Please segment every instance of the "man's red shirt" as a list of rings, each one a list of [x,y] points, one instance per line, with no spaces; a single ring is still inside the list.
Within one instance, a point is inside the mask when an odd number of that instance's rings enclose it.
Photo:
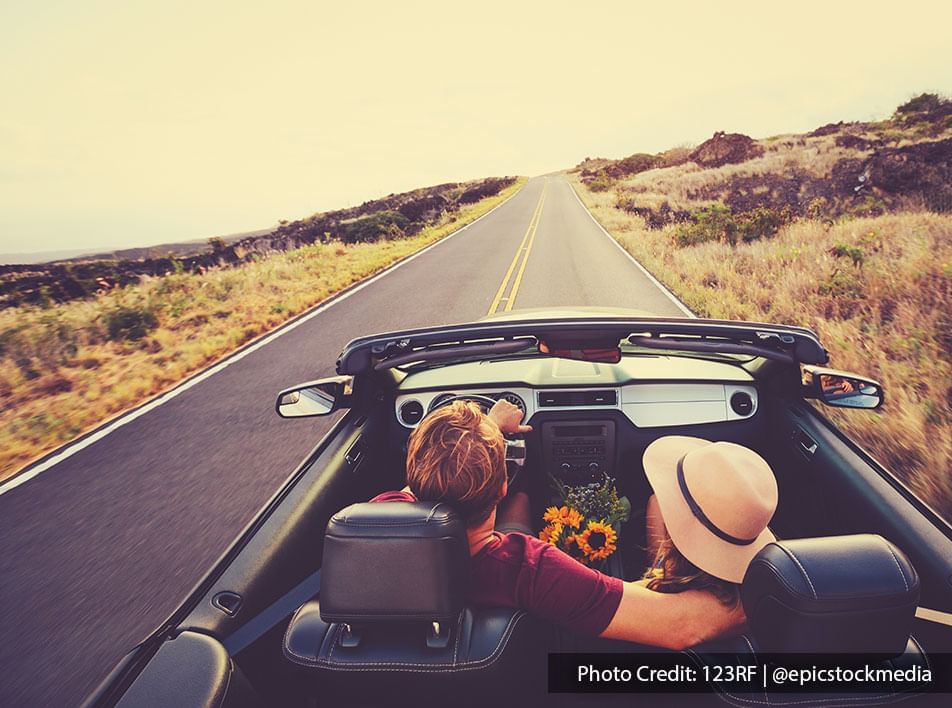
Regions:
[[[471,558],[471,576],[467,600],[477,605],[521,608],[542,619],[560,624],[579,633],[597,636],[605,630],[617,610],[622,598],[623,583],[620,579],[605,575],[585,566],[557,548],[537,538],[520,533],[493,533],[493,539]],[[417,501],[411,492],[394,491],[377,495],[371,502]]]

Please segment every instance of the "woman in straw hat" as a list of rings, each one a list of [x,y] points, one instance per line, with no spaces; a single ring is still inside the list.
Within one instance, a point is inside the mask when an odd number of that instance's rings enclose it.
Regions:
[[[714,626],[740,626],[744,620],[739,595],[740,584],[751,560],[762,548],[776,539],[768,527],[778,502],[778,488],[773,472],[762,457],[748,448],[730,442],[714,442],[686,436],[668,436],[657,440],[646,448],[643,460],[646,476],[655,494],[649,498],[646,514],[648,555],[651,565],[641,582],[649,589],[665,593],[675,593],[693,589],[707,591],[719,600],[720,616],[710,617]]]

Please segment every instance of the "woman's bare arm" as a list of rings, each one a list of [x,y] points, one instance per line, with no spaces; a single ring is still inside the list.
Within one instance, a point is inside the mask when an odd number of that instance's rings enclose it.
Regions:
[[[626,582],[621,602],[612,620],[600,636],[608,638],[625,640],[675,650],[679,650],[692,646],[737,629],[746,621],[742,607],[728,608],[708,592],[697,590],[690,590],[679,593],[662,593],[650,590],[636,583]]]

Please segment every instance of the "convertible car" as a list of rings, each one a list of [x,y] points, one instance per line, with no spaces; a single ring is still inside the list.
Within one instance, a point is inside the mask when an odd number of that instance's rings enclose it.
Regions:
[[[124,658],[86,704],[181,706],[600,705],[616,701],[625,705],[684,704],[685,695],[602,695],[550,692],[549,656],[567,652],[650,652],[653,648],[576,635],[517,609],[471,606],[465,599],[468,554],[464,527],[450,507],[422,503],[361,504],[379,493],[404,487],[407,437],[428,413],[452,400],[467,399],[486,407],[502,397],[522,409],[533,430],[524,436],[524,457],[506,456],[530,493],[538,533],[556,481],[563,486],[587,485],[610,476],[633,509],[604,571],[631,581],[645,572],[643,507],[650,492],[641,463],[644,448],[659,436],[680,434],[749,445],[769,461],[778,478],[780,503],[771,525],[779,540],[756,556],[740,589],[748,620],[745,633],[685,652],[696,665],[725,654],[754,659],[762,652],[839,653],[874,651],[891,667],[930,667],[930,656],[952,650],[952,527],[821,414],[822,405],[872,409],[883,404],[882,386],[861,376],[829,369],[827,351],[809,329],[774,324],[650,317],[625,311],[525,311],[465,324],[393,332],[354,339],[339,356],[336,377],[300,384],[277,394],[276,413],[285,417],[337,415],[336,423],[168,620]],[[698,691],[691,704],[778,705],[863,705],[913,697],[912,703],[937,699],[905,685],[867,695],[768,695],[753,683],[745,690]]]

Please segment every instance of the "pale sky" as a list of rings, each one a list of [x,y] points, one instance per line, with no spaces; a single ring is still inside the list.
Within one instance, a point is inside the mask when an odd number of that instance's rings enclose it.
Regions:
[[[898,104],[923,91],[952,93],[952,10],[947,2],[603,2],[299,2],[105,1],[1,0],[0,5],[0,252],[145,245],[255,229],[419,186],[505,174],[537,174],[572,166],[586,156],[616,157],[702,141],[718,129],[759,136],[810,130],[829,121],[886,118]]]

